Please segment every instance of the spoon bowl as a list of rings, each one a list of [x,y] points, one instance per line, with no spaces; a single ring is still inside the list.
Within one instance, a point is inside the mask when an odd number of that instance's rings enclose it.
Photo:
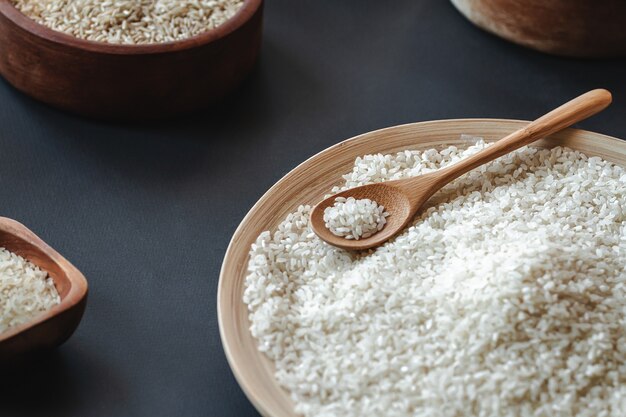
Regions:
[[[315,206],[311,214],[311,228],[323,240],[332,245],[349,250],[365,250],[380,245],[401,231],[425,202],[437,191],[458,177],[484,164],[549,135],[564,129],[605,109],[612,101],[611,93],[603,89],[597,89],[588,92],[564,104],[479,152],[461,161],[432,173],[405,179],[366,185],[343,191],[327,198]],[[336,197],[362,199],[367,198],[383,206],[389,215],[383,229],[364,239],[354,240],[335,235],[326,227],[323,217],[325,209],[334,204]]]
[[[390,181],[356,187],[348,190],[343,191],[323,200],[314,207],[311,214],[311,226],[313,230],[321,239],[334,246],[349,250],[360,250],[372,248],[391,238],[412,219],[416,205],[421,206],[430,196],[423,195],[420,200],[410,198],[403,187],[403,181]],[[349,239],[333,234],[326,226],[323,218],[325,209],[333,205],[337,197],[352,197],[356,199],[370,199],[383,206],[390,215],[386,219],[387,221],[383,229],[369,237],[357,240]],[[423,175],[421,179],[427,179],[427,175]]]
[[[421,187],[417,193],[412,193],[409,184],[404,180],[396,180],[364,185],[337,193],[323,200],[316,205],[311,212],[311,229],[324,241],[340,248],[348,250],[362,250],[372,248],[390,239],[406,226],[411,220],[416,211],[428,200],[435,190],[431,187]],[[382,230],[368,237],[357,240],[353,239],[347,239],[342,236],[337,236],[327,228],[324,219],[324,210],[334,204],[337,197],[352,197],[358,200],[367,198],[384,207],[389,216]],[[419,176],[421,183],[431,184],[434,179],[432,173]]]

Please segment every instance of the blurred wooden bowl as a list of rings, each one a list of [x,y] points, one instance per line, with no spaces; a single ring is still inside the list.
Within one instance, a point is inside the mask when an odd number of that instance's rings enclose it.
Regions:
[[[296,167],[267,191],[248,213],[235,232],[225,255],[219,280],[217,300],[219,326],[223,346],[232,371],[246,395],[261,414],[266,417],[297,417],[289,394],[278,383],[274,375],[274,364],[257,349],[257,343],[251,334],[247,307],[243,301],[250,247],[262,231],[275,230],[278,224],[301,204],[316,204],[341,180],[341,176],[351,170],[357,156],[375,153],[391,153],[409,149],[423,150],[453,145],[466,148],[469,143],[459,138],[463,134],[482,137],[489,142],[497,140],[526,125],[530,122],[498,119],[456,119],[424,122],[402,125],[365,133],[337,144],[317,154]],[[538,147],[549,148],[557,146],[567,146],[591,156],[600,156],[621,166],[626,166],[626,141],[583,130],[568,129],[532,144]]]
[[[23,225],[16,221],[0,216],[0,246],[23,257],[46,271],[53,280],[61,299],[61,303],[34,318],[32,321],[11,328],[0,334],[0,362],[4,359],[25,353],[53,348],[63,343],[73,334],[81,319],[85,308],[87,296],[87,281],[80,271]]]
[[[194,110],[214,103],[236,87],[254,67],[261,45],[263,0],[246,0],[235,16],[220,26],[191,38],[174,42],[144,45],[118,45],[84,40],[56,31],[37,23],[17,10],[9,0],[0,0],[0,74],[17,89],[41,101],[68,111],[96,118],[122,120],[162,118]]]
[[[600,57],[626,55],[626,1],[622,0],[451,0],[455,7],[472,22],[478,26],[507,40],[548,53],[576,57]]]

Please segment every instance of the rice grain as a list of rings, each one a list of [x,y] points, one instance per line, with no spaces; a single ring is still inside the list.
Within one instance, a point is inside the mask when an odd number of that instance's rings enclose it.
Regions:
[[[356,255],[323,243],[309,228],[309,206],[301,206],[286,217],[276,230],[263,232],[251,248],[244,297],[257,347],[274,362],[276,379],[291,395],[297,412],[307,417],[415,416],[458,417],[624,417],[626,408],[626,171],[612,163],[562,147],[546,150],[527,147],[500,158],[457,179],[431,198],[422,212],[404,232],[377,249]],[[399,179],[440,169],[483,149],[487,145],[482,140],[467,149],[405,151],[390,155],[367,155],[357,159],[344,184],[331,192],[370,183]]]
[[[52,280],[47,273],[29,261],[16,254],[9,251],[4,248],[0,248],[0,334],[13,327],[27,322],[60,303],[60,298]]]
[[[334,235],[343,237],[346,239],[355,239],[368,238],[382,229],[386,223],[386,217],[390,216],[385,210],[384,206],[380,205],[369,199],[360,199],[358,200],[353,197],[337,197],[333,205],[325,208],[323,218],[326,226]]]
[[[245,0],[62,0],[11,0],[17,9],[35,21],[57,31],[79,38],[92,41],[116,44],[150,44],[179,41],[192,37],[219,26],[234,16],[243,4]]]

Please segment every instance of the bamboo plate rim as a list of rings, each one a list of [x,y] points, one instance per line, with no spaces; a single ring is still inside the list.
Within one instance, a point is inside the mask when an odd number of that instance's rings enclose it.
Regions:
[[[331,185],[341,182],[340,175],[349,171],[356,157],[368,153],[388,153],[400,150],[463,144],[460,134],[483,137],[487,141],[494,141],[530,122],[521,120],[480,118],[482,119],[453,119],[419,122],[394,126],[368,132],[340,142],[312,156],[294,168],[271,187],[248,212],[234,233],[224,257],[219,279],[217,297],[218,322],[223,348],[234,376],[247,397],[258,411],[265,417],[294,417],[293,405],[287,391],[279,386],[273,375],[273,363],[258,350],[256,341],[250,333],[247,307],[242,300],[249,248],[263,230],[274,230],[279,222],[299,205],[316,203],[329,190]],[[591,156],[600,156],[619,165],[626,166],[626,141],[598,133],[570,128],[541,140],[533,145],[540,147],[568,146]],[[315,169],[320,163],[324,169]]]

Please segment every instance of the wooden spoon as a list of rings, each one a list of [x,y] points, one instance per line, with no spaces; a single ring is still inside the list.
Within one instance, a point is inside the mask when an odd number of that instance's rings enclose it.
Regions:
[[[431,173],[411,178],[361,186],[338,193],[322,201],[315,206],[311,214],[311,225],[314,232],[323,240],[332,245],[349,250],[364,250],[380,245],[401,231],[426,201],[436,192],[455,179],[471,170],[539,139],[564,129],[605,109],[612,101],[611,94],[605,89],[597,89],[586,93],[566,103],[534,121],[524,128],[514,132],[485,149],[455,164]],[[358,240],[350,240],[333,234],[325,225],[323,217],[325,208],[333,205],[337,197],[353,197],[357,199],[370,199],[383,206],[390,215],[383,229],[369,237]]]

